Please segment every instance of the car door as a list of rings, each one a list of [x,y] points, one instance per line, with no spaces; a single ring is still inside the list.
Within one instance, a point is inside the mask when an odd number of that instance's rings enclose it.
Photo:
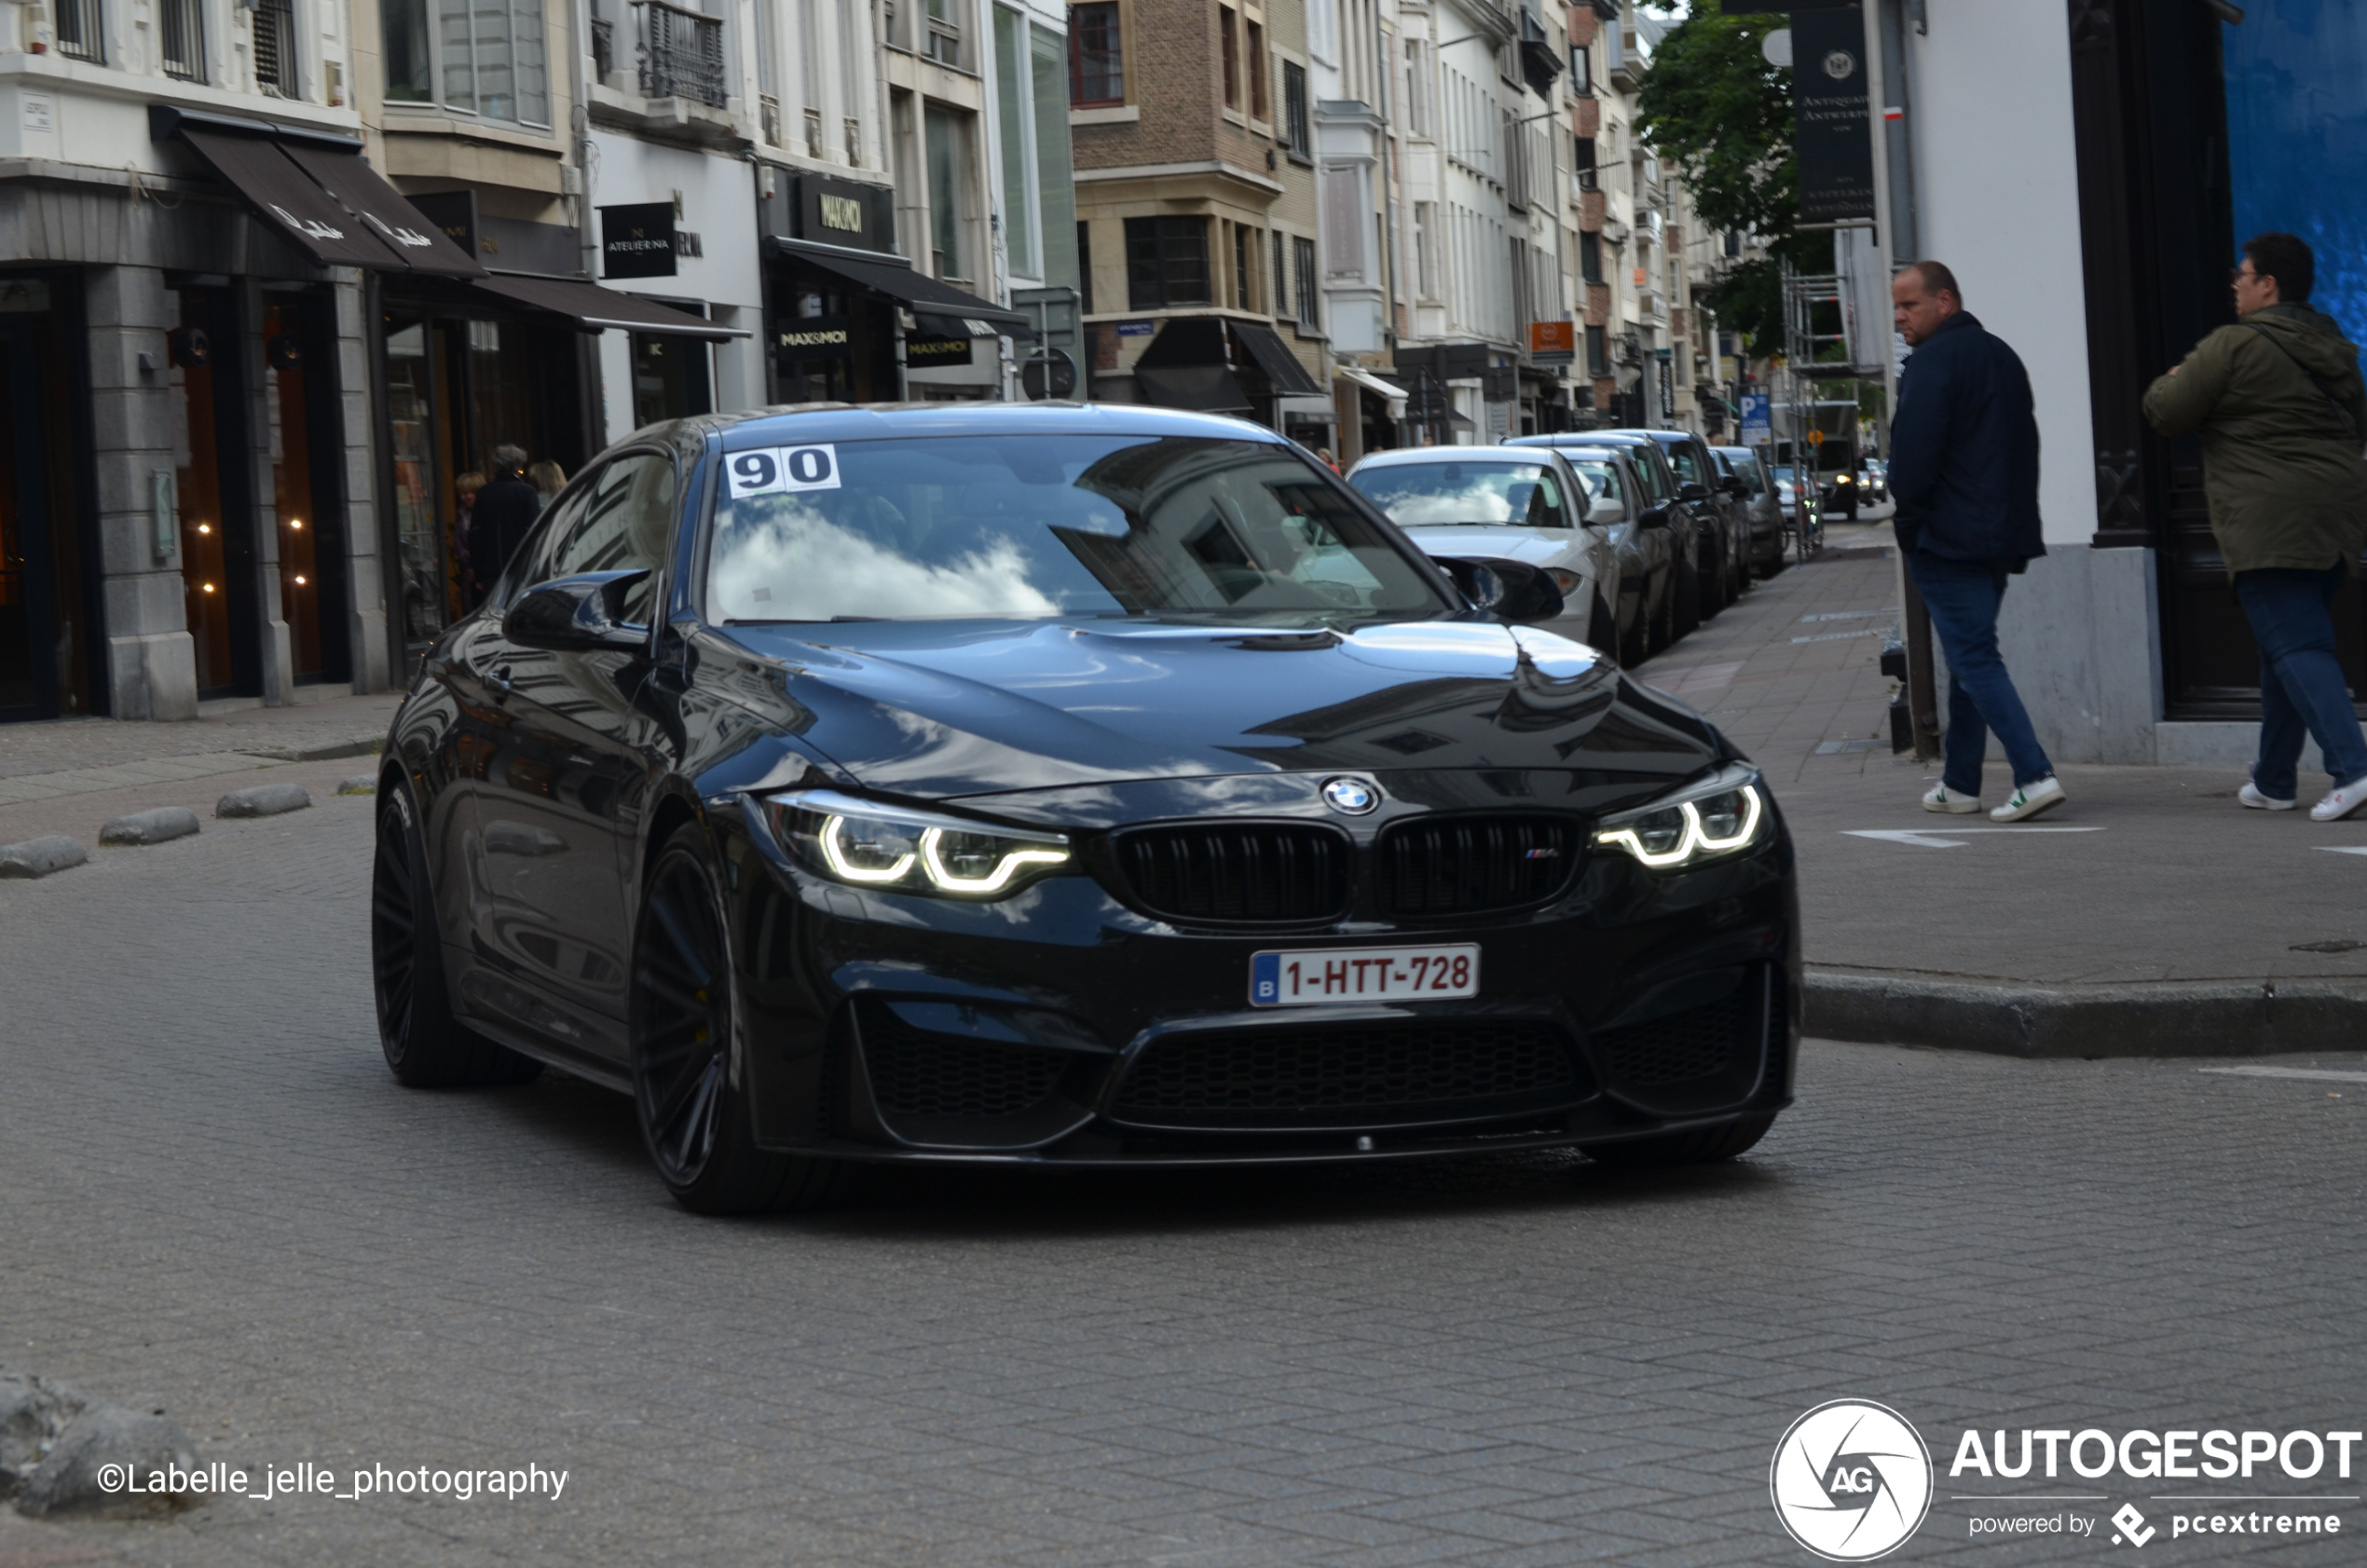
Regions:
[[[1547,448],[1551,468],[1558,478],[1566,503],[1557,515],[1556,525],[1572,529],[1570,567],[1588,579],[1594,599],[1607,607],[1616,621],[1621,589],[1621,576],[1608,525],[1590,521],[1589,487],[1561,453]],[[1592,620],[1590,604],[1587,639],[1594,647],[1616,647],[1616,626],[1596,626]]]
[[[650,668],[647,650],[554,651],[518,644],[496,625],[472,652],[504,719],[475,795],[475,877],[484,893],[473,935],[482,972],[463,994],[562,1048],[621,1063],[626,1049],[625,1002],[632,902],[620,874],[644,798],[641,763],[631,743],[634,701]],[[561,498],[513,592],[582,573],[648,568],[652,574],[625,599],[625,620],[646,626],[676,508],[678,467],[672,452],[650,447],[616,453]]]

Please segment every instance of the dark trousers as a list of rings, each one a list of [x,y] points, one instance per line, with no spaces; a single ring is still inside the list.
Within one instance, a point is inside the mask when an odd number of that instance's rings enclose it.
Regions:
[[[2261,653],[2262,726],[2253,783],[2261,792],[2279,799],[2294,798],[2305,734],[2318,741],[2325,765],[2338,786],[2367,776],[2367,744],[2336,655],[2331,602],[2346,579],[2345,566],[2339,561],[2324,571],[2267,567],[2236,574],[2235,590],[2251,625]]]
[[[1978,798],[1988,734],[1994,731],[2004,752],[2017,785],[2028,785],[2054,772],[1999,653],[1995,627],[2008,574],[1985,563],[1959,561],[1915,549],[1908,554],[1908,565],[1925,604],[1950,668],[1949,709],[1943,782],[1950,793]]]

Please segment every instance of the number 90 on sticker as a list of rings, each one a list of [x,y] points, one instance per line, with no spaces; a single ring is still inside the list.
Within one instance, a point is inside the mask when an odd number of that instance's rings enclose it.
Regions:
[[[833,444],[750,449],[729,454],[725,457],[729,494],[732,499],[762,494],[813,491],[841,487],[840,473]]]

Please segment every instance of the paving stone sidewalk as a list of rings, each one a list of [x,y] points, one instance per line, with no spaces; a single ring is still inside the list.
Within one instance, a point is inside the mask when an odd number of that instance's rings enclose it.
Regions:
[[[2064,766],[2058,770],[2071,798],[2063,808],[2009,830],[1978,816],[1935,816],[1918,803],[1937,770],[1890,753],[1886,712],[1893,683],[1878,673],[1879,651],[1896,619],[1895,563],[1885,525],[1842,537],[1843,550],[1783,573],[1637,673],[1703,709],[1762,766],[1790,825],[1799,854],[1806,957],[1826,982],[1858,1000],[1887,994],[1893,1004],[1881,1037],[1957,1044],[1909,1004],[1915,998],[2007,998],[2013,1006],[2117,1007],[2138,1021],[2133,1037],[2087,1042],[2103,1048],[2264,1049],[2229,1038],[2253,1011],[2309,996],[2333,1006],[2326,1028],[2367,1031],[2367,817],[2333,825],[2236,806],[2241,773],[2204,769]],[[2177,1046],[2160,1011],[2174,1003],[2200,1019]],[[1812,994],[1812,1027],[1855,1033],[1875,1024],[1818,1013]],[[2003,798],[2004,763],[1992,742],[1988,800]],[[2283,1048],[2315,1048],[2331,1041],[2287,1039]]]

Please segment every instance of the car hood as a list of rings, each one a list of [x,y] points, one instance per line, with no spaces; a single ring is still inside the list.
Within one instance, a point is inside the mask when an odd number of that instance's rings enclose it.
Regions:
[[[936,798],[1151,780],[1339,770],[1607,770],[1631,782],[1688,776],[1725,752],[1714,731],[1683,703],[1635,685],[1590,648],[1541,631],[1472,620],[1375,625],[1349,632],[1303,632],[1142,620],[894,622],[728,628],[740,670],[718,677],[741,706],[763,691],[789,730],[864,789]]]
[[[1547,529],[1516,525],[1461,525],[1409,527],[1401,530],[1416,546],[1432,557],[1482,557],[1510,559],[1538,567],[1567,564],[1574,557],[1581,560],[1586,536],[1577,529]]]

